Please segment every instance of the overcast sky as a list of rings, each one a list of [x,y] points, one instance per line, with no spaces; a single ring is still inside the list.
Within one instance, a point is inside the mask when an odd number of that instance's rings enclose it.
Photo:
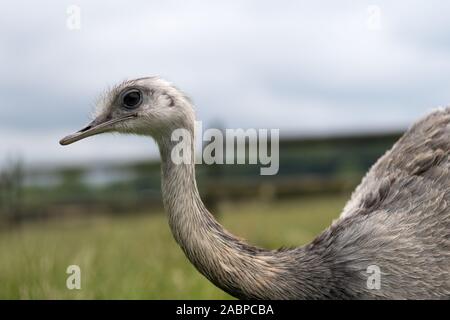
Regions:
[[[89,139],[69,147],[59,147],[58,139],[82,127],[87,121],[97,95],[107,87],[125,79],[150,75],[159,75],[171,81],[190,95],[196,104],[197,117],[207,125],[220,124],[228,128],[279,128],[282,134],[315,134],[389,130],[405,128],[418,117],[430,110],[450,103],[450,2],[437,1],[273,1],[204,1],[51,1],[11,1],[3,3],[0,10],[0,164],[6,157],[21,155],[27,164],[79,161],[123,161],[155,155],[156,148],[149,139],[114,135]],[[77,30],[68,29],[68,9],[73,4],[81,9],[81,28]]]

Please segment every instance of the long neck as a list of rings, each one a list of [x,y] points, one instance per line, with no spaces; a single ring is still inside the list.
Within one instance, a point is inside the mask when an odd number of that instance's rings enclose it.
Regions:
[[[325,274],[320,266],[316,266],[318,259],[307,256],[303,247],[291,250],[269,251],[251,246],[231,234],[222,227],[206,209],[200,198],[196,183],[194,160],[187,164],[175,164],[170,157],[174,144],[167,140],[159,140],[159,144],[162,160],[162,190],[164,206],[168,214],[169,222],[174,237],[188,258],[200,272],[218,287],[238,298],[251,299],[270,299],[305,298],[317,296],[309,277],[315,269],[321,278]],[[194,147],[192,142],[191,149],[194,158]]]

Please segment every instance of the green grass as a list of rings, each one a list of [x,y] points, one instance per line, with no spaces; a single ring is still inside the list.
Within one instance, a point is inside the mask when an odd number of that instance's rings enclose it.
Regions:
[[[231,297],[215,287],[202,277],[188,261],[171,236],[165,215],[157,214],[154,215],[138,215],[116,218],[97,216],[86,218],[76,218],[29,224],[12,230],[4,231],[0,234],[0,299],[230,299]],[[293,201],[266,203],[227,204],[222,206],[220,220],[230,231],[254,244],[269,248],[276,248],[282,246],[296,246],[306,243],[330,224],[333,219],[337,217],[344,204],[346,197],[334,196],[310,197]],[[66,285],[66,268],[73,264],[81,266],[82,290],[67,290]]]

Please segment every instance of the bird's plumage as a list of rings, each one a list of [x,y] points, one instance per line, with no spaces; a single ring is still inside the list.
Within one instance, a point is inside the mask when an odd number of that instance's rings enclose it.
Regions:
[[[365,297],[417,298],[450,297],[450,125],[450,108],[435,111],[413,125],[393,147],[373,166],[354,193],[339,219],[310,245],[311,249],[329,246],[333,249],[334,260],[345,259],[349,269],[356,268],[362,270],[370,263],[379,266],[382,273],[381,289],[369,291],[361,295]],[[358,289],[354,288],[353,293]]]
[[[405,299],[450,298],[450,117],[450,109],[438,110],[415,124],[369,171],[336,221],[308,245],[291,249],[269,250],[255,247],[229,233],[213,217],[202,203],[196,186],[194,160],[187,164],[175,164],[170,156],[175,144],[170,137],[174,129],[182,128],[194,135],[194,114],[191,101],[179,90],[165,81],[152,77],[125,82],[112,90],[102,99],[95,124],[101,123],[101,130],[89,127],[62,140],[61,144],[68,144],[88,136],[107,131],[151,135],[159,145],[162,161],[162,194],[172,233],[188,258],[202,274],[219,287],[238,298],[257,299]],[[130,110],[121,105],[120,96],[131,87],[139,89],[142,95],[142,104]],[[369,286],[374,266],[379,272],[379,287]],[[194,138],[189,145],[194,155]]]

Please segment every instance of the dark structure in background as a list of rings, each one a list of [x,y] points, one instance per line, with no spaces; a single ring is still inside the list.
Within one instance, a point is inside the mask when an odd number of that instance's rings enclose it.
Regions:
[[[402,133],[376,134],[307,138],[285,138],[280,141],[280,165],[278,174],[274,176],[260,176],[260,165],[197,165],[200,192],[207,206],[212,207],[225,200],[239,201],[241,199],[263,199],[267,201],[316,193],[335,193],[352,191],[368,168],[395,143]],[[102,213],[125,214],[149,212],[151,208],[160,209],[162,205],[160,190],[160,169],[159,162],[144,161],[118,165],[100,165],[92,167],[46,168],[35,169],[24,172],[21,166],[9,166],[0,176],[0,224],[65,215]]]
[[[15,161],[9,161],[4,170],[0,172],[0,212],[2,215],[0,218],[5,218],[11,222],[16,223],[20,221],[23,215],[24,195],[24,172],[21,160],[17,160]]]

